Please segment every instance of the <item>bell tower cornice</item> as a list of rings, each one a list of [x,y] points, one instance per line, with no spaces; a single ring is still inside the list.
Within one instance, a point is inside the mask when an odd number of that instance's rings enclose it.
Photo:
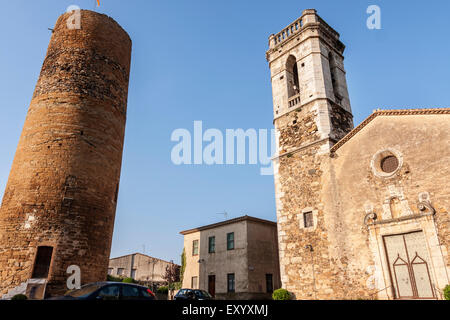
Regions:
[[[308,9],[303,11],[302,16],[276,34],[269,35],[269,49],[266,53],[266,58],[269,63],[274,60],[275,60],[303,42],[311,38],[316,37],[322,38],[322,41],[328,42],[335,50],[336,54],[343,55],[346,46],[339,40],[340,34],[327,24],[317,13],[316,9]]]

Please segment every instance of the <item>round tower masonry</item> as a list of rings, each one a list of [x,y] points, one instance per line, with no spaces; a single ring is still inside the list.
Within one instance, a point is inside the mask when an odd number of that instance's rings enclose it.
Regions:
[[[48,293],[60,293],[66,291],[67,269],[71,264],[81,267],[81,283],[106,280],[110,252],[121,168],[126,118],[128,89],[132,44],[129,36],[114,20],[104,15],[89,11],[81,10],[81,24],[79,29],[68,28],[67,22],[74,13],[65,13],[57,21],[27,115],[15,156],[0,211],[0,294],[4,294],[32,278],[46,274]],[[39,252],[39,248],[47,248],[49,257]]]

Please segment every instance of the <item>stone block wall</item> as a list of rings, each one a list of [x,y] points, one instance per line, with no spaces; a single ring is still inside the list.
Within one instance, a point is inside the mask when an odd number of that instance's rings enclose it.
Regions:
[[[82,283],[106,280],[119,184],[124,139],[131,52],[131,40],[125,31],[111,18],[97,13],[83,10],[81,14],[81,29],[69,29],[67,22],[75,12],[63,14],[57,21],[35,91],[30,105],[5,192],[0,214],[0,293],[4,293],[26,281],[32,276],[38,246],[53,246],[53,254],[49,272],[47,293],[61,293],[66,290],[67,266],[76,265],[80,267]]]

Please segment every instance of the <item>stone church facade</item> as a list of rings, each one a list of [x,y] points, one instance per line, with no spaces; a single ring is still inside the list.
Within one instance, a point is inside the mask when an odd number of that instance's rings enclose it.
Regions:
[[[277,155],[274,160],[280,265],[282,285],[299,299],[442,299],[442,290],[449,282],[449,214],[450,112],[450,108],[376,111],[355,129],[347,87],[343,55],[345,47],[339,38],[339,34],[318,16],[316,10],[305,10],[300,18],[277,34],[270,36],[267,57],[271,72],[274,109],[274,124],[277,134]]]

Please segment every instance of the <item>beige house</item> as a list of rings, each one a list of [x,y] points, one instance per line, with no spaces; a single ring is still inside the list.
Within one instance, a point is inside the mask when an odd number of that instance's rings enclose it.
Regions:
[[[450,282],[449,235],[450,183],[450,108],[413,109],[376,111],[355,128],[347,86],[344,64],[344,45],[340,40],[340,35],[312,10],[305,10],[301,17],[276,34],[270,36],[267,57],[270,66],[273,92],[274,118],[277,140],[277,154],[274,160],[281,279],[284,287],[300,299],[442,299],[442,290]]]
[[[157,284],[165,283],[164,276],[166,271],[166,267],[171,265],[171,262],[169,262],[156,258],[139,253],[132,254],[110,259],[108,270],[108,274],[117,277],[129,277],[142,282]]]
[[[184,237],[184,245],[186,257],[186,268],[184,273],[183,288],[203,289],[207,291],[218,299],[263,299],[270,298],[273,291],[281,287],[279,269],[277,235],[277,227],[275,222],[245,216],[234,219],[181,232]]]

